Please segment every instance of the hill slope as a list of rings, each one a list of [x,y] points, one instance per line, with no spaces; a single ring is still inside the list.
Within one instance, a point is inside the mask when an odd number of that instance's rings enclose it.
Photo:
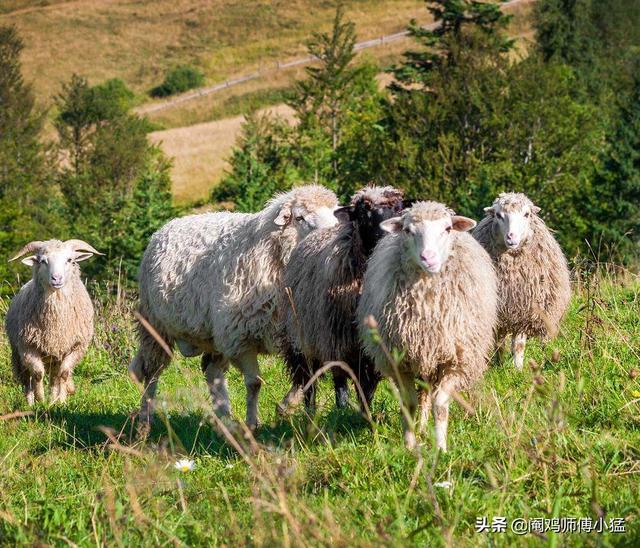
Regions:
[[[304,41],[312,31],[329,27],[335,7],[335,2],[306,0],[250,0],[76,0],[59,2],[48,0],[8,0],[0,10],[0,24],[15,24],[24,38],[26,47],[23,58],[26,77],[34,81],[39,97],[47,99],[59,90],[60,84],[75,72],[87,76],[93,83],[112,77],[119,77],[140,94],[161,81],[165,69],[179,63],[193,63],[203,70],[209,84],[258,68],[261,64],[304,52]],[[428,18],[421,0],[350,0],[345,2],[347,16],[356,22],[364,40],[403,28],[411,17]]]

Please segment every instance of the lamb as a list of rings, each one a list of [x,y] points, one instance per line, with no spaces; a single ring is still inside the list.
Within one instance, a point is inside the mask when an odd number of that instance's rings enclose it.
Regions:
[[[285,291],[281,307],[286,335],[285,361],[291,377],[293,386],[279,407],[279,413],[284,414],[301,401],[303,387],[324,362],[342,360],[351,366],[369,404],[380,378],[368,357],[362,354],[355,323],[355,313],[367,260],[377,242],[385,233],[379,226],[381,222],[399,213],[403,208],[402,192],[391,187],[368,186],[355,193],[351,200],[351,205],[337,210],[335,214],[342,221],[338,227],[316,231],[300,242],[293,252],[284,274]],[[338,367],[332,369],[337,407],[342,408],[348,404],[347,373]],[[308,410],[312,413],[315,406],[315,389],[312,385],[305,395]]]
[[[475,221],[455,214],[452,210],[438,202],[417,202],[401,216],[384,221],[380,226],[392,234],[381,240],[370,258],[357,311],[359,330],[364,349],[374,360],[378,371],[398,384],[402,405],[405,443],[410,449],[417,445],[412,423],[419,398],[414,384],[417,377],[432,388],[436,443],[438,448],[446,452],[449,403],[453,393],[468,388],[484,374],[493,340],[497,303],[496,280],[490,257],[478,243],[466,232],[475,226]],[[398,365],[386,353],[393,349],[404,350],[404,357]],[[371,336],[371,327],[377,327],[378,337]]]
[[[231,414],[225,376],[229,361],[243,372],[247,394],[246,425],[253,429],[258,428],[258,398],[261,385],[257,354],[277,352],[277,297],[284,267],[295,245],[313,229],[330,227],[338,223],[333,213],[338,204],[334,193],[319,185],[300,186],[273,198],[262,211],[252,214],[221,212],[193,215],[173,220],[153,235],[143,257],[140,269],[140,312],[157,333],[152,333],[141,326],[139,333],[139,350],[129,368],[130,374],[144,385],[140,416],[142,430],[151,422],[158,377],[171,360],[155,336],[161,337],[171,348],[175,343],[185,356],[202,355],[202,366],[217,415],[225,419]]]
[[[68,395],[75,392],[72,374],[75,367],[85,354],[93,336],[93,306],[87,290],[81,280],[78,263],[100,253],[84,241],[73,239],[64,242],[57,240],[33,241],[26,245],[10,261],[15,260],[28,253],[32,254],[22,259],[22,263],[32,267],[32,279],[25,284],[12,300],[6,318],[6,329],[12,352],[12,362],[15,378],[22,385],[28,404],[33,405],[36,401],[44,401],[44,376],[47,372],[50,377],[52,402],[64,403]]]
[[[507,335],[512,334],[511,348],[515,366],[521,370],[524,362],[524,354],[527,337],[537,336],[545,340],[556,336],[562,319],[567,309],[571,295],[569,270],[565,256],[550,230],[538,215],[540,209],[523,193],[501,193],[490,207],[485,208],[486,216],[474,230],[473,235],[490,255],[495,265],[498,278],[499,297],[497,341],[500,347]]]

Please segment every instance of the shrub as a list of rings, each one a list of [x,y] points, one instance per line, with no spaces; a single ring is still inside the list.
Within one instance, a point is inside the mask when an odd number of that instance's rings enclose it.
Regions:
[[[163,82],[151,90],[150,95],[154,97],[165,97],[186,91],[204,85],[204,76],[200,71],[193,67],[188,65],[182,65],[171,69],[167,73]]]

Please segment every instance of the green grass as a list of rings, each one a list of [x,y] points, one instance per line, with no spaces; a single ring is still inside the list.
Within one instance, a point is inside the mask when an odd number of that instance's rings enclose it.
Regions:
[[[322,381],[317,428],[310,426],[301,412],[289,421],[278,420],[274,407],[287,390],[287,381],[277,358],[262,359],[264,380],[260,407],[263,424],[257,435],[257,443],[241,455],[210,426],[207,390],[196,360],[177,359],[162,378],[159,394],[161,417],[146,443],[129,444],[130,412],[137,408],[140,394],[125,372],[136,342],[127,308],[120,310],[112,304],[100,309],[95,344],[76,370],[78,393],[64,406],[37,406],[34,416],[0,421],[0,544],[79,545],[241,544],[348,545],[547,545],[637,546],[640,539],[640,405],[639,349],[640,333],[640,285],[630,282],[595,286],[588,301],[585,289],[575,298],[559,339],[543,348],[535,341],[526,352],[541,368],[516,372],[508,362],[492,367],[478,387],[464,396],[475,411],[471,416],[454,403],[450,423],[449,454],[436,456],[430,433],[425,434],[419,457],[403,449],[398,406],[388,385],[383,383],[374,400],[372,428],[353,410],[338,412],[333,408],[331,384]],[[520,536],[510,533],[475,533],[475,517],[597,517],[625,517],[627,533]],[[0,349],[0,414],[26,409],[23,397],[11,380],[8,347],[3,337]],[[229,376],[234,413],[243,416],[244,385],[238,372],[231,370]],[[196,460],[196,470],[182,475],[171,467],[182,454]],[[111,447],[99,426],[111,427],[123,446]],[[451,490],[431,485],[450,480]]]

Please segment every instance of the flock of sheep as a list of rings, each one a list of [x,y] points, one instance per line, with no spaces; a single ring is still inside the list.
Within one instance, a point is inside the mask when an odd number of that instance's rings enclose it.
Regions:
[[[278,408],[285,415],[304,401],[311,414],[316,403],[313,381],[327,362],[342,362],[348,366],[332,368],[337,407],[348,406],[348,378],[356,379],[361,407],[369,406],[382,376],[396,382],[402,402],[405,442],[408,447],[416,446],[414,419],[419,406],[422,427],[432,406],[437,446],[446,451],[449,401],[458,391],[468,389],[486,371],[491,353],[511,335],[514,364],[521,369],[527,336],[554,337],[570,300],[570,280],[566,259],[536,207],[523,193],[501,193],[479,224],[434,201],[406,201],[400,189],[368,186],[353,195],[350,205],[341,208],[334,193],[320,185],[306,185],[274,197],[261,212],[253,214],[222,212],[193,215],[173,220],[153,235],[140,265],[140,313],[151,326],[139,325],[139,349],[128,370],[144,387],[139,419],[144,426],[151,422],[158,378],[171,359],[166,347],[177,347],[184,356],[200,356],[216,415],[227,419],[231,414],[226,375],[230,362],[243,373],[247,394],[246,425],[258,428],[258,399],[262,381],[257,358],[260,353],[282,354],[293,385]],[[93,306],[80,277],[78,263],[98,252],[81,240],[30,242],[12,260],[30,254],[21,261],[32,267],[33,277],[13,299],[6,320],[15,377],[21,383],[29,404],[44,400],[43,377],[50,375],[53,401],[63,402],[74,391],[72,370],[85,353],[93,334]],[[392,358],[394,349],[402,352],[402,360]]]

